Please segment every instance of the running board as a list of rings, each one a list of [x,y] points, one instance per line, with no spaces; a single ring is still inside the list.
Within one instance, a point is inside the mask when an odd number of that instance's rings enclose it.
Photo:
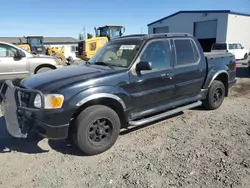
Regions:
[[[176,108],[172,110],[164,112],[160,114],[158,114],[154,116],[150,117],[135,121],[130,121],[129,124],[131,126],[138,126],[153,122],[169,116],[173,115],[182,111],[197,107],[202,105],[202,102],[201,101],[197,101],[197,102]]]

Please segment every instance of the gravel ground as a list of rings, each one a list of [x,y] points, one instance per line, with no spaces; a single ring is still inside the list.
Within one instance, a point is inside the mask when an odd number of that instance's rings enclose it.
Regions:
[[[99,155],[88,157],[83,155],[72,145],[68,142],[60,141],[49,141],[33,135],[27,140],[12,139],[6,132],[3,116],[0,119],[0,168],[1,172],[0,179],[0,187],[6,188],[11,187],[23,187],[27,188],[44,187],[97,187],[127,187],[131,188],[136,187],[168,187],[172,188],[176,187],[194,188],[198,187],[219,188],[250,188],[250,78],[247,78],[247,69],[239,66],[238,73],[238,83],[230,92],[230,97],[226,98],[222,106],[214,111],[205,111],[200,108],[189,110],[170,118],[152,125],[123,131],[116,144],[108,151]]]

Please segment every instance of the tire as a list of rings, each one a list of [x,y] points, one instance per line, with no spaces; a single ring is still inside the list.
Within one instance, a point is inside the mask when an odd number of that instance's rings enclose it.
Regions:
[[[211,85],[208,91],[207,98],[203,101],[203,105],[206,109],[210,110],[214,110],[220,107],[223,102],[225,95],[225,88],[224,84],[220,81],[216,80],[214,80]]]
[[[48,67],[42,67],[38,69],[35,73],[36,74],[42,73],[47,71],[54,70],[52,68]]]
[[[74,62],[73,58],[70,56],[68,59],[68,64],[73,64]]]
[[[248,54],[246,53],[244,56],[244,60],[246,60],[248,58]]]
[[[118,137],[120,132],[121,124],[119,117],[116,112],[112,109],[106,106],[100,105],[94,105],[89,107],[88,107],[80,113],[76,119],[74,127],[73,135],[73,139],[78,148],[83,152],[88,155],[94,155],[99,154],[109,149],[113,146],[116,141]],[[98,123],[99,120],[99,125]]]

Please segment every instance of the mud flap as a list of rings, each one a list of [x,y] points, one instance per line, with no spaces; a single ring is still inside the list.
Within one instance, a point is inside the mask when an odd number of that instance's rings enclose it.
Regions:
[[[17,113],[17,106],[15,96],[15,92],[16,88],[14,86],[12,87],[8,87],[6,92],[5,95],[5,100],[4,98],[1,104],[1,109],[3,116],[4,114],[7,130],[13,137],[20,138],[27,138],[27,133],[25,134],[21,133],[21,131],[18,120]]]

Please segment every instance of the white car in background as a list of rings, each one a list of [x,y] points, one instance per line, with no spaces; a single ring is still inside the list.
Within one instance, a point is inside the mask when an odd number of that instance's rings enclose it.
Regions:
[[[40,55],[36,55],[32,54],[17,46],[9,43],[3,42],[0,41],[0,83],[6,80],[11,79],[22,79],[32,75],[35,74],[55,69],[62,67],[59,60],[51,56]]]
[[[235,55],[236,60],[238,60],[247,59],[249,55],[249,50],[244,48],[240,43],[216,43],[212,45],[211,53],[212,52],[222,52],[220,51],[226,52],[224,51],[231,53]]]

